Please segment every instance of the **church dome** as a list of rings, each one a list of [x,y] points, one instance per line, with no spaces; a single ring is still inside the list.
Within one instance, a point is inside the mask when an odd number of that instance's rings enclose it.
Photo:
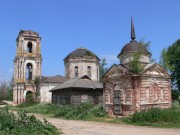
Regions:
[[[135,40],[132,40],[124,46],[121,51],[119,55],[118,56],[122,54],[134,52],[140,52],[138,51],[145,53],[150,54],[145,47],[145,46]]]
[[[134,24],[132,18],[131,21],[131,41],[129,43],[125,44],[125,45],[121,50],[121,51],[117,57],[119,58],[121,64],[126,65],[133,59],[133,54],[135,54],[137,52],[141,52],[140,56],[139,61],[144,64],[150,63],[150,58],[151,54],[142,43],[136,41],[135,38],[136,38],[135,33]]]
[[[97,55],[90,51],[85,48],[79,48],[75,50],[70,53],[66,56],[64,60],[67,60],[69,58],[88,58],[86,59],[97,58],[99,61],[99,57],[98,59]]]

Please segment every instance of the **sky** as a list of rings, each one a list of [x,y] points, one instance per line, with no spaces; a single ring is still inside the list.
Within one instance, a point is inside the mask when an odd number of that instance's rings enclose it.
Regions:
[[[42,76],[64,75],[64,64],[63,59],[71,52],[79,47],[83,47],[93,52],[101,59],[106,58],[107,66],[109,67],[113,64],[119,64],[117,57],[123,46],[130,41],[130,28],[131,16],[133,17],[134,21],[136,36],[136,40],[139,41],[143,39],[146,42],[151,42],[150,49],[153,58],[158,62],[162,49],[166,48],[180,38],[180,0],[0,0],[0,81],[11,80],[13,75],[14,65],[13,61],[16,53],[16,39],[20,30],[31,30],[39,33],[42,39],[41,42],[42,55],[43,59],[42,64]]]

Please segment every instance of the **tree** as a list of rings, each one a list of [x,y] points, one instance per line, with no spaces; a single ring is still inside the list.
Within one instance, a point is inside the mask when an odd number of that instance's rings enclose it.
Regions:
[[[102,81],[102,77],[108,70],[108,68],[104,66],[106,66],[107,65],[106,60],[107,59],[103,58],[100,63],[99,73],[100,81],[101,83]]]
[[[6,98],[7,88],[8,87],[7,82],[3,81],[4,82],[0,82],[0,104],[2,101],[3,100]]]
[[[148,42],[144,42],[143,38],[141,41],[140,39],[140,43],[139,41],[141,47],[137,52],[133,53],[132,58],[130,58],[129,67],[129,71],[135,74],[140,74],[143,69],[143,65],[141,64],[140,59],[144,52],[143,53],[144,48],[144,46],[149,53],[150,51],[150,46],[151,42],[150,41]],[[155,62],[155,58],[154,60],[151,56],[150,58],[150,62]]]
[[[178,39],[178,40],[166,49],[163,49],[161,55],[160,60],[160,64],[166,69],[170,72],[172,79],[172,83],[174,88],[179,90],[180,92],[180,39]]]
[[[135,53],[134,53],[131,60],[130,59],[129,66],[129,71],[135,74],[141,74],[139,73],[143,70],[143,66],[141,65],[140,58],[142,53],[140,51]]]

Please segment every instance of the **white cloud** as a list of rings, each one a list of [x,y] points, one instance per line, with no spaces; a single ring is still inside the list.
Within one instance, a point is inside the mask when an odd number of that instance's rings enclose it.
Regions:
[[[100,55],[100,57],[101,61],[104,57],[106,60],[107,66],[109,67],[113,65],[114,64],[118,64],[119,62],[119,60],[116,55],[107,54],[104,54]]]

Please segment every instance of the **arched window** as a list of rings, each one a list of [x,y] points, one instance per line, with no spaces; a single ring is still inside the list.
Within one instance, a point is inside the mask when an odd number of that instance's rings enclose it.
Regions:
[[[87,68],[87,73],[88,77],[91,77],[91,67],[89,65]]]
[[[75,66],[75,77],[78,77],[78,68],[79,67]]]
[[[28,63],[26,67],[26,80],[32,80],[32,77],[33,67],[31,63]]]
[[[27,47],[27,52],[32,53],[32,42],[28,42]]]

